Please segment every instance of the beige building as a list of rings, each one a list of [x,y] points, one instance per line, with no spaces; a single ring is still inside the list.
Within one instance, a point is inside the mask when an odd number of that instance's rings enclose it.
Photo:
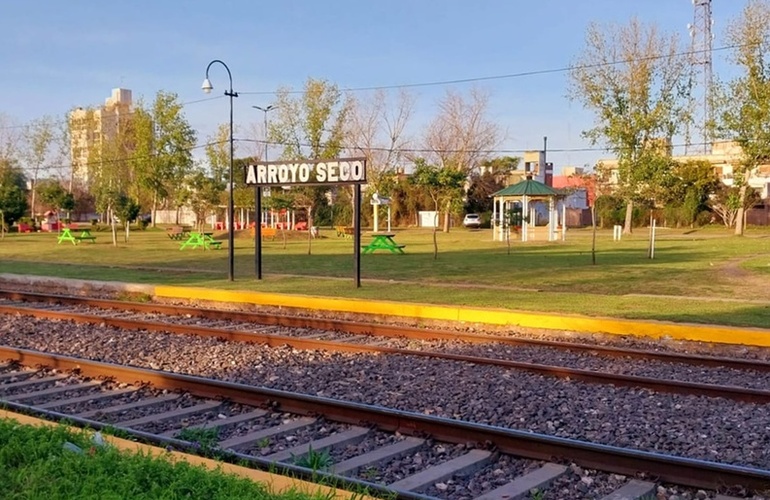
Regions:
[[[719,141],[712,143],[711,154],[676,155],[672,157],[677,162],[698,161],[707,161],[711,163],[717,176],[726,186],[734,186],[734,172],[739,166],[742,153],[740,146],[732,141]],[[749,180],[749,185],[759,193],[762,199],[770,198],[770,165],[760,165],[752,174]],[[617,159],[605,159],[597,162],[614,173],[617,169]],[[611,175],[612,179],[616,180],[615,176]]]
[[[70,115],[71,156],[73,181],[87,185],[89,181],[89,158],[94,159],[94,152],[99,152],[105,143],[116,136],[119,129],[125,118],[130,116],[132,112],[132,94],[130,89],[114,88],[110,97],[106,98],[104,105],[97,108],[77,108]]]

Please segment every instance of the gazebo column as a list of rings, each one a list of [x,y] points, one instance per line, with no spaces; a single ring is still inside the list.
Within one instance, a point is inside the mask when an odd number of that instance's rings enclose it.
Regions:
[[[548,241],[555,241],[555,231],[557,223],[557,213],[555,207],[555,201],[552,195],[549,199],[549,222]]]
[[[529,202],[528,198],[525,194],[522,198],[522,229],[521,242],[528,242],[529,208]]]
[[[491,224],[493,231],[493,241],[497,241],[497,232],[498,228],[497,219],[497,205],[498,201],[497,197],[493,197],[493,212],[491,220]]]

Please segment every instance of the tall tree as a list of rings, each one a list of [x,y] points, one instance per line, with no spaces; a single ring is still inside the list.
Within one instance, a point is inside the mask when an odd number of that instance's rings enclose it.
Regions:
[[[766,57],[770,50],[770,4],[765,0],[750,0],[739,17],[729,24],[726,35],[727,44],[733,47],[732,60],[742,73],[727,84],[716,86],[716,106],[718,110],[715,127],[718,135],[736,141],[742,150],[740,162],[733,174],[734,183],[739,189],[739,199],[735,204],[737,211],[735,218],[735,235],[742,235],[744,231],[744,218],[749,180],[759,165],[770,163],[770,97],[770,65]]]
[[[134,157],[136,181],[130,194],[141,203],[144,197],[142,191],[146,191],[149,196],[149,203],[152,213],[152,223],[155,224],[155,215],[159,206],[170,206],[174,191],[178,189],[185,176],[193,167],[192,149],[195,145],[196,133],[184,116],[182,105],[174,93],[158,91],[150,108],[146,108],[141,104],[134,110],[133,129],[136,133]]]
[[[425,147],[432,153],[428,159],[442,168],[462,172],[466,177],[471,174],[500,142],[502,136],[499,126],[487,117],[489,98],[487,93],[475,88],[469,92],[467,97],[450,90],[438,104],[438,113],[429,125],[425,133],[424,140]],[[443,231],[448,233],[450,212],[444,209]]]
[[[277,116],[269,125],[269,137],[271,141],[281,144],[283,148],[281,159],[324,159],[337,157],[342,149],[345,136],[345,125],[351,106],[349,99],[345,99],[337,86],[326,81],[309,78],[305,84],[303,93],[297,97],[287,88],[280,89],[277,93]],[[319,204],[326,202],[325,191],[329,188],[309,186],[295,186],[291,190],[295,208],[305,208],[308,219],[308,254],[311,253],[312,234],[310,230],[313,225],[315,212]]]
[[[408,147],[409,139],[406,135],[406,128],[413,113],[415,100],[413,95],[403,90],[392,99],[384,90],[378,90],[367,100],[352,98],[349,119],[347,123],[349,148],[354,156],[364,156],[367,162],[367,184],[372,192],[378,192],[386,196],[390,194],[387,190],[387,177],[394,173],[404,160],[403,150]]]
[[[680,54],[680,46],[676,35],[663,33],[654,25],[645,25],[634,18],[626,26],[611,25],[604,28],[594,23],[588,28],[585,47],[571,69],[570,97],[594,112],[596,125],[583,133],[593,144],[605,144],[617,157],[617,192],[627,201],[624,233],[632,233],[633,207],[634,200],[639,198],[641,188],[655,182],[660,174],[660,158],[670,156],[670,142],[688,118],[687,109],[687,59]]]
[[[33,219],[36,214],[36,208],[37,184],[41,174],[51,165],[46,165],[47,161],[53,153],[53,149],[56,143],[56,124],[52,117],[48,116],[44,116],[31,122],[25,126],[24,131],[25,142],[22,155],[25,163],[29,181],[31,194],[30,215]]]

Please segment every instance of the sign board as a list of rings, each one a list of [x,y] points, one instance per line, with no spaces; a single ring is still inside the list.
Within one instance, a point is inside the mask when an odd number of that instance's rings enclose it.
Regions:
[[[344,159],[318,160],[300,160],[288,162],[264,162],[245,166],[245,185],[268,186],[314,185],[361,184],[366,183],[366,160],[362,158],[348,158]]]

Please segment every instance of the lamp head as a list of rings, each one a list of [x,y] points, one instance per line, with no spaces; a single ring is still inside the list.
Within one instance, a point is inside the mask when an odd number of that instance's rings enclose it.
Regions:
[[[202,89],[206,94],[210,93],[213,88],[212,84],[208,78],[205,78],[202,85]]]

